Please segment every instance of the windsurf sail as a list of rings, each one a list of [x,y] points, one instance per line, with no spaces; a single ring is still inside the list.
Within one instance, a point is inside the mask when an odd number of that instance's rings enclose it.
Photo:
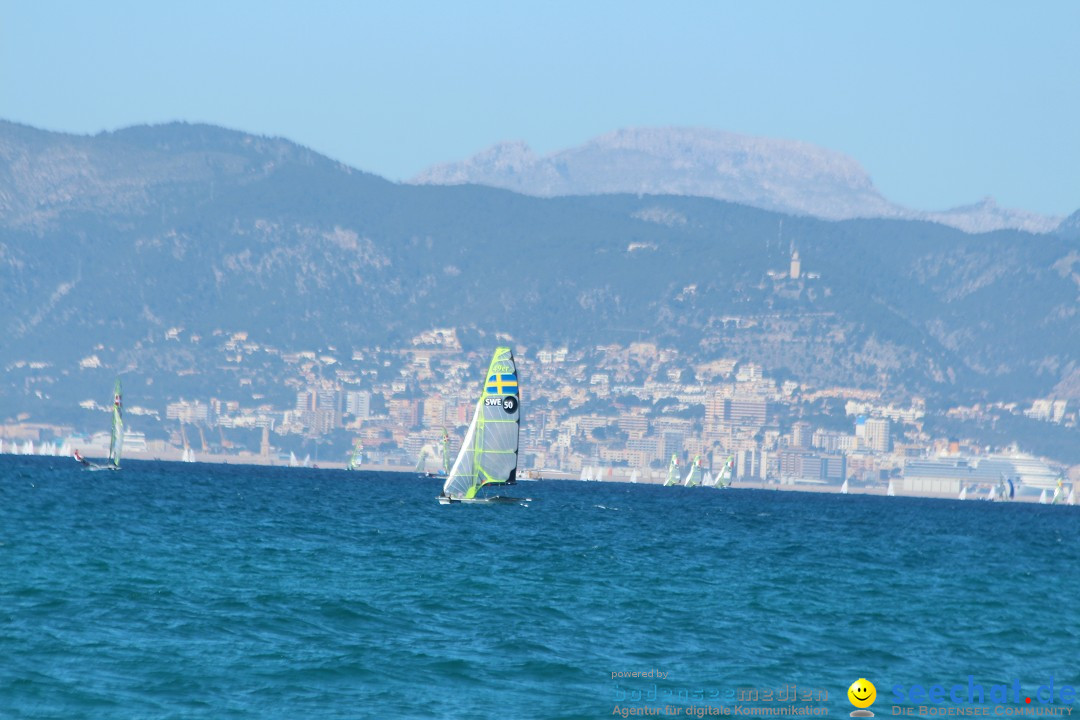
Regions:
[[[450,443],[448,433],[444,427],[440,442],[441,450],[442,472],[444,475],[449,476],[451,468]]]
[[[346,468],[348,470],[357,470],[360,468],[362,461],[363,446],[360,440],[357,440],[354,445],[349,461]]]
[[[520,416],[520,397],[516,367],[511,348],[499,347],[494,351],[470,425],[443,489],[444,496],[455,499],[472,499],[481,488],[490,485],[515,483],[516,477]]]
[[[689,487],[695,487],[699,485],[702,478],[702,470],[701,466],[700,455],[696,455],[691,463],[691,467],[684,481],[684,486]]]
[[[119,468],[123,448],[124,430],[121,380],[117,378],[114,388],[113,413],[109,457],[109,463],[115,468]]]
[[[681,478],[679,470],[679,462],[676,454],[672,454],[671,460],[669,464],[667,480],[665,481],[664,486],[673,486],[679,484]]]

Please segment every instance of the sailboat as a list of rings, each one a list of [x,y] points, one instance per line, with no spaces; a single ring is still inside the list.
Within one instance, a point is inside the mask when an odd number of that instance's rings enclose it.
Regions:
[[[700,458],[700,455],[695,455],[691,465],[691,467],[683,483],[685,487],[695,487],[699,485],[702,475],[702,470]]]
[[[1046,489],[1044,488],[1041,493],[1038,501],[1040,505],[1041,504],[1048,504]]]
[[[443,475],[448,477],[451,469],[450,444],[448,433],[444,427],[440,441],[440,445],[442,466],[441,470]]]
[[[494,496],[478,496],[478,491],[490,485],[514,484],[516,480],[520,418],[520,399],[516,367],[511,349],[507,347],[498,347],[493,354],[472,419],[458,454],[438,500],[440,504],[463,503],[520,502],[521,498]]]
[[[359,470],[362,460],[363,445],[360,440],[356,440],[353,450],[345,470]]]
[[[294,452],[290,450],[289,457],[288,467],[298,467],[298,463]]]
[[[1066,505],[1072,506],[1076,504],[1076,484],[1075,482],[1070,486],[1070,491],[1065,501]]]
[[[427,451],[427,445],[421,448],[418,460],[414,469],[418,474],[423,474],[426,465]]]
[[[729,455],[725,461],[723,466],[709,486],[719,489],[723,489],[729,486],[733,475],[734,465],[734,455]]]
[[[124,438],[124,430],[121,380],[117,378],[114,387],[114,394],[110,446],[108,459],[105,464],[92,463],[82,457],[77,449],[74,452],[74,458],[88,469],[93,470],[119,470]]]
[[[958,500],[966,500],[967,494],[967,486],[965,485],[959,494]]]
[[[638,481],[638,472],[635,468],[630,475],[629,482],[636,484]]]
[[[665,481],[664,486],[673,486],[679,484],[680,480],[679,465],[677,455],[673,454],[669,463],[667,480]]]
[[[849,483],[847,479],[846,478],[842,485],[840,491],[841,494],[848,494],[849,490]]]
[[[1051,499],[1050,504],[1055,505],[1064,500],[1064,492],[1062,480],[1063,479],[1059,478]]]
[[[893,480],[890,479],[887,490],[887,496],[894,497],[896,494]]]

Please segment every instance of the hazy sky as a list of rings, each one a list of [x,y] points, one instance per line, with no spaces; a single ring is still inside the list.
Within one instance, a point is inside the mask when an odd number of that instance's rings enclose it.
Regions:
[[[757,2],[462,2],[199,1],[169,2],[69,2],[0,0],[0,118],[78,134],[174,120],[200,121],[291,139],[341,161],[393,179],[407,179],[430,164],[460,159],[502,140],[524,140],[540,154],[558,150],[623,126],[682,125],[802,140],[847,153],[862,164],[888,199],[919,209],[941,209],[993,195],[1002,205],[1062,215],[1080,209],[1080,2]]]

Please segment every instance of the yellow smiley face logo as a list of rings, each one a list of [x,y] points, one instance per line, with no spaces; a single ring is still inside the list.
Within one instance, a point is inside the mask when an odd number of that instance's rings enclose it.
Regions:
[[[874,685],[864,678],[860,678],[849,687],[848,694],[849,701],[857,708],[866,708],[873,704],[876,698],[876,689]]]

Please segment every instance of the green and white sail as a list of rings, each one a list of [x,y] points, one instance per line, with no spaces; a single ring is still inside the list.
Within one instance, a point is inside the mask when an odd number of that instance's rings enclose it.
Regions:
[[[355,444],[346,469],[349,470],[357,470],[360,468],[362,461],[363,446],[360,440],[356,440]]]
[[[451,468],[451,462],[449,436],[445,428],[444,427],[440,443],[442,466],[442,473],[447,476],[449,476]]]
[[[119,378],[115,381],[114,392],[113,413],[109,457],[109,462],[114,468],[119,468],[123,448],[124,430],[121,382]]]
[[[487,372],[472,420],[458,454],[443,488],[444,495],[456,499],[473,499],[480,488],[489,485],[515,483],[516,477],[520,415],[520,396],[515,362],[510,348],[502,347],[496,349]]]
[[[725,461],[723,466],[716,476],[711,486],[720,489],[726,488],[731,482],[733,476],[734,466],[734,456],[730,455]]]
[[[695,487],[701,484],[703,471],[701,466],[700,455],[695,455],[688,473],[684,482],[684,486],[689,487]]]
[[[679,468],[678,458],[676,454],[672,454],[668,470],[668,476],[663,486],[671,486],[678,485],[681,479]]]

